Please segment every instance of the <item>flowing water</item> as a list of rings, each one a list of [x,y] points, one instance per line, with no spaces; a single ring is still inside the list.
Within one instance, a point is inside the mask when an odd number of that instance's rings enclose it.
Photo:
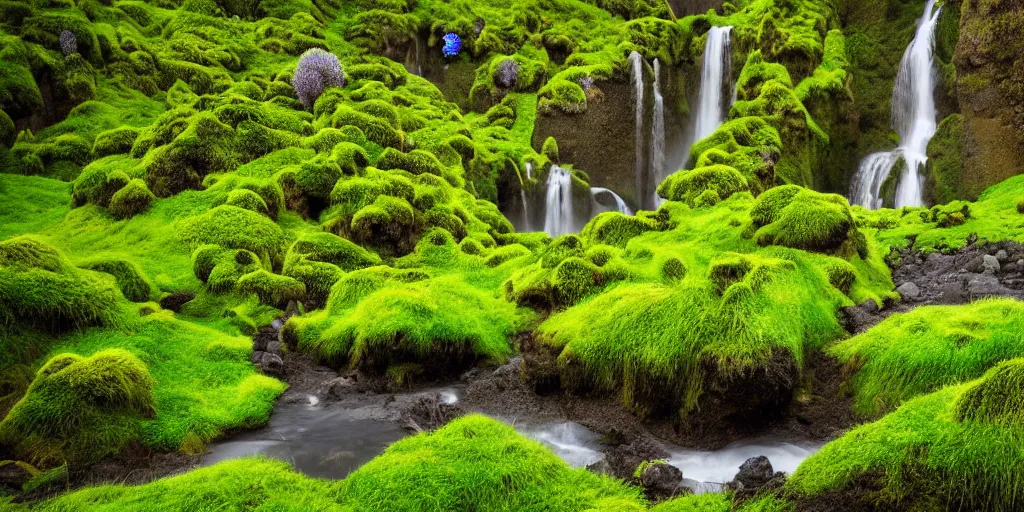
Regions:
[[[644,135],[643,131],[644,121],[644,85],[643,80],[644,62],[642,56],[633,50],[629,56],[632,78],[634,89],[633,93],[635,117],[635,176],[638,201],[643,201],[646,180],[644,162]]]
[[[723,122],[733,99],[734,88],[731,83],[731,26],[712,27],[708,33],[704,51],[699,94],[690,135],[683,152],[684,165],[689,156],[690,148],[699,141],[711,135]]]
[[[521,183],[520,193],[523,210],[523,223],[521,231],[526,232],[532,231],[531,224],[531,218],[528,199],[525,188],[525,182]],[[524,167],[526,174],[526,180],[531,179],[532,165],[530,162],[525,162]]]
[[[553,237],[575,232],[575,226],[572,193],[572,174],[567,170],[556,165],[551,167],[548,177],[546,194],[544,231]]]
[[[652,128],[651,167],[651,177],[648,181],[647,191],[643,194],[637,194],[641,198],[648,194],[652,199],[650,205],[654,209],[660,205],[661,200],[656,191],[657,187],[666,176],[665,169],[665,136],[664,113],[664,101],[660,89],[660,63],[656,58],[653,63],[654,75],[653,95],[654,99]]]
[[[862,161],[851,187],[851,202],[872,208],[882,207],[881,186],[898,160],[902,158],[907,163],[896,187],[895,207],[923,205],[923,181],[920,172],[927,159],[926,153],[928,143],[937,130],[937,114],[934,99],[936,76],[933,57],[934,45],[934,32],[941,10],[935,8],[936,0],[928,0],[913,41],[907,48],[901,61],[892,96],[892,124],[900,138],[900,146],[892,152],[871,154]]]
[[[202,465],[211,465],[223,460],[259,454],[289,462],[296,470],[312,477],[340,479],[383,452],[387,446],[406,436],[396,420],[396,410],[382,394],[379,401],[370,400],[358,406],[345,406],[339,403],[322,405],[311,395],[305,403],[279,404],[265,427],[213,444],[202,460]],[[735,443],[717,451],[700,451],[686,450],[666,444],[671,455],[668,462],[683,471],[684,485],[698,492],[715,492],[735,476],[740,465],[749,458],[764,455],[769,458],[775,470],[792,473],[800,462],[821,448],[821,443],[791,442],[775,439],[757,439]],[[530,418],[497,418],[512,425],[522,434],[540,442],[573,467],[584,468],[604,458],[600,435],[575,422],[563,421],[533,423]],[[443,404],[459,403],[459,390],[454,387],[391,396],[396,400],[407,405],[426,395],[436,395]]]
[[[590,189],[594,205],[594,210],[595,214],[605,211],[615,211],[627,215],[632,215],[633,213],[623,199],[610,189],[598,187],[593,187]],[[611,200],[607,201],[605,197]],[[614,207],[610,207],[613,203]]]
[[[697,492],[716,492],[722,490],[724,484],[734,478],[742,464],[749,458],[763,455],[768,457],[774,470],[792,474],[802,461],[820,449],[823,443],[803,442],[789,442],[781,440],[763,439],[741,441],[730,445],[720,450],[709,451],[682,450],[673,452],[668,462],[682,471],[685,485]]]
[[[381,453],[387,445],[406,435],[397,422],[379,417],[376,411],[317,405],[311,396],[308,404],[280,404],[275,410],[267,426],[212,445],[209,452],[203,457],[202,465],[210,465],[223,460],[259,454],[289,462],[297,470],[312,477],[325,478],[342,478]]]

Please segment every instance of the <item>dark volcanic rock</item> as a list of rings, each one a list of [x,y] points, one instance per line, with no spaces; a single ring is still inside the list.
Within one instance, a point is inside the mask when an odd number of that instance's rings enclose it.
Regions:
[[[604,474],[609,474],[621,479],[632,479],[638,466],[642,463],[648,461],[667,459],[671,455],[656,441],[646,437],[638,437],[629,443],[610,447],[606,452],[605,459],[588,467],[590,470]]]
[[[748,459],[739,467],[739,471],[732,481],[726,484],[727,488],[736,492],[737,499],[742,500],[751,497],[765,489],[776,489],[781,487],[785,480],[785,474],[781,472],[775,472],[768,458],[762,455]]]
[[[648,465],[639,476],[639,480],[649,498],[657,499],[670,497],[677,494],[683,477],[681,470],[664,462],[659,462]]]
[[[185,292],[175,292],[161,299],[159,303],[161,308],[179,313],[180,313],[184,304],[194,299],[196,295]]]

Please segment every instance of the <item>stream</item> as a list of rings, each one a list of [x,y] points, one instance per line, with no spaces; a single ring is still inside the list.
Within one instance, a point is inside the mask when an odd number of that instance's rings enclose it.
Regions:
[[[322,404],[311,394],[306,402],[278,404],[267,426],[213,444],[202,460],[202,465],[210,465],[228,459],[260,454],[289,462],[296,470],[312,477],[340,479],[383,452],[388,445],[407,435],[396,420],[396,409],[387,405],[391,402],[410,403],[423,396],[438,394],[442,402],[452,404],[458,401],[457,390],[445,388],[396,395],[396,400],[384,399],[355,406],[336,403]],[[683,472],[683,485],[698,493],[719,491],[737,472],[740,465],[749,458],[764,454],[769,458],[775,470],[792,473],[801,462],[820,448],[822,443],[790,441],[779,439],[761,438],[739,441],[717,451],[687,450],[668,443],[663,443],[671,455],[668,462]],[[604,458],[600,435],[573,421],[531,422],[529,418],[504,418],[496,414],[495,418],[514,425],[519,432],[542,443],[573,467],[583,468]]]

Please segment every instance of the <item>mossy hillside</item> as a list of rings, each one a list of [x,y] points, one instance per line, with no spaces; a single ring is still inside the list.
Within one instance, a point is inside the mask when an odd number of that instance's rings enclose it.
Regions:
[[[751,220],[760,204],[747,194],[737,194],[713,207],[690,209],[675,202],[662,205],[665,226],[633,234],[621,249],[586,240],[558,239],[505,285],[510,297],[535,306],[552,285],[536,284],[536,274],[548,268],[554,284],[578,293],[565,311],[553,315],[537,328],[541,340],[560,351],[559,361],[564,385],[572,389],[593,389],[620,393],[624,401],[650,413],[656,403],[660,410],[675,410],[685,416],[697,408],[710,366],[722,375],[736,376],[777,366],[773,358],[791,362],[799,372],[806,354],[843,335],[835,315],[838,307],[870,299],[880,302],[892,294],[888,271],[880,257],[866,250],[863,258],[855,249],[840,256],[770,245],[761,247],[752,237]],[[593,281],[605,271],[594,262],[619,270],[619,284]],[[581,272],[573,274],[551,271],[575,262]],[[607,222],[599,216],[591,225]],[[665,389],[670,390],[671,402],[666,401]],[[583,233],[596,233],[590,226]]]
[[[412,363],[430,367],[434,372],[451,373],[477,361],[503,362],[512,352],[510,339],[530,318],[529,314],[502,300],[493,291],[529,250],[519,244],[522,251],[493,265],[488,265],[504,248],[484,249],[478,254],[466,254],[446,231],[436,228],[422,238],[415,253],[395,262],[398,268],[378,266],[346,273],[334,284],[323,310],[289,320],[285,327],[285,340],[335,366],[345,364],[380,373],[391,367]]]
[[[828,348],[827,352],[845,363],[848,387],[852,392],[856,409],[863,414],[879,415],[916,396],[934,391],[944,386],[968,381],[979,377],[998,362],[1021,356],[1024,352],[1024,330],[1021,325],[1024,320],[1024,307],[1016,301],[1004,299],[980,301],[966,306],[926,306],[907,313],[894,315],[866,332]]]
[[[786,484],[787,495],[799,500],[856,487],[866,490],[875,506],[910,508],[965,508],[995,510],[1015,510],[1023,498],[1020,489],[1022,433],[1018,421],[1020,403],[1019,392],[1021,359],[1013,359],[999,364],[978,380],[946,388],[908,401],[895,411],[874,422],[857,427],[804,461]]]

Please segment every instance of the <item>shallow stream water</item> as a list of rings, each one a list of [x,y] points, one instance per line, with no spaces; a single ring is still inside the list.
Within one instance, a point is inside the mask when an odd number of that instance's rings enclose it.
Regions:
[[[259,454],[287,461],[298,471],[313,477],[340,479],[383,452],[385,447],[407,435],[395,419],[395,412],[385,405],[373,404],[353,408],[337,404],[321,404],[311,395],[306,403],[279,404],[267,426],[214,444],[202,460],[204,466],[228,459]],[[717,491],[737,473],[740,465],[749,458],[764,455],[768,457],[776,471],[792,473],[801,462],[820,448],[820,443],[764,438],[737,442],[717,451],[695,451],[664,443],[671,456],[668,462],[683,471],[684,485],[699,493]],[[521,433],[542,443],[573,467],[583,468],[604,458],[600,435],[575,422],[533,422],[528,418],[518,417],[514,419],[495,417],[512,425]],[[452,388],[399,395],[399,399],[414,400],[421,395],[438,394],[442,402],[452,404],[458,401],[457,391]]]

